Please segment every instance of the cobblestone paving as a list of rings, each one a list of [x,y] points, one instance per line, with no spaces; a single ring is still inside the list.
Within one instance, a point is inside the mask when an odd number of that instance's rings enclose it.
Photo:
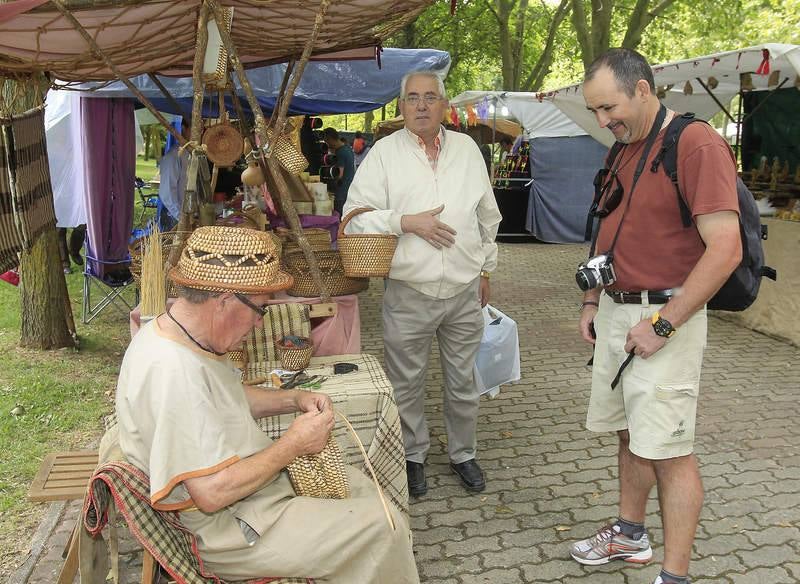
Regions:
[[[500,267],[492,279],[493,303],[519,323],[523,381],[504,388],[496,399],[482,401],[479,424],[479,459],[487,474],[488,490],[478,495],[466,494],[448,468],[439,389],[442,377],[436,350],[430,367],[427,405],[433,443],[426,466],[430,490],[411,507],[416,552],[421,578],[426,584],[457,584],[541,582],[609,584],[650,584],[658,572],[663,538],[655,494],[651,497],[647,525],[654,544],[654,561],[646,568],[617,563],[599,567],[581,567],[568,557],[569,542],[587,536],[617,513],[616,440],[612,435],[590,435],[583,426],[588,401],[590,348],[576,336],[579,296],[573,280],[574,267],[585,254],[585,247],[539,244],[500,244]],[[696,584],[776,584],[800,582],[800,349],[738,326],[730,321],[711,317],[699,408],[696,449],[707,493],[690,568]],[[32,584],[53,583],[60,564],[60,555],[78,506],[71,504],[28,582]],[[370,290],[361,296],[363,350],[381,355],[380,281],[373,281]],[[122,542],[122,581],[137,582],[140,556],[136,545],[127,538]]]

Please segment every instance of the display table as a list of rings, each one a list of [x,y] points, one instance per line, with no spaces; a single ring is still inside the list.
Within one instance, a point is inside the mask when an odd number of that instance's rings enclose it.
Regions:
[[[351,295],[332,297],[331,301],[335,303],[337,308],[336,315],[329,317],[312,319],[312,326],[311,337],[315,346],[315,355],[320,356],[361,353],[360,318],[358,295]],[[294,303],[317,304],[321,302],[320,298],[305,298],[288,296],[283,292],[279,292],[267,303],[272,304]],[[130,331],[132,339],[140,327],[140,310],[138,305],[130,314]],[[171,306],[176,300],[170,297],[167,304]]]
[[[800,347],[800,223],[770,218],[762,218],[762,222],[768,227],[768,239],[763,241],[765,264],[777,270],[777,281],[772,281],[763,277],[757,301],[742,313],[720,313],[757,331],[788,340]]]
[[[391,384],[377,359],[368,354],[313,357],[306,371],[309,375],[321,375],[326,377],[320,388],[314,390],[330,396],[336,410],[344,415],[353,426],[367,453],[378,479],[386,494],[400,510],[408,514],[408,494],[405,470],[405,459],[399,418]],[[334,434],[347,463],[359,466],[363,463],[363,456],[346,426],[337,415]],[[268,417],[257,420],[260,427],[273,439],[277,439],[289,426],[298,414],[294,413]],[[339,375],[333,375],[333,364],[340,362],[355,363],[359,368],[355,372]],[[257,385],[265,388],[270,385]],[[365,467],[364,473],[370,475]]]
[[[498,227],[498,236],[532,236],[526,228],[530,190],[529,186],[525,186],[531,179],[527,179],[505,179],[502,186],[494,185],[493,190],[498,207],[502,217],[501,221]]]

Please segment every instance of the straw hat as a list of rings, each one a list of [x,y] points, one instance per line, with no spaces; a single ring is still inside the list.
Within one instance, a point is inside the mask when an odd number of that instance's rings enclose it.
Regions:
[[[183,287],[216,292],[239,292],[247,294],[262,294],[287,289],[294,283],[292,276],[280,270],[279,257],[272,237],[266,232],[236,227],[218,226],[204,226],[195,230],[188,239],[177,266],[170,271],[170,277],[175,284]]]

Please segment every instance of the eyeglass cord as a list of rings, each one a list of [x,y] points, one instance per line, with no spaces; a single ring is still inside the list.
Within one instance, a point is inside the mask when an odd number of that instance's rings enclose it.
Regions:
[[[210,348],[205,346],[195,339],[181,323],[177,321],[168,309],[166,312],[167,315],[195,345],[205,352],[211,353],[217,356],[223,356],[227,353],[223,352],[217,352]]]

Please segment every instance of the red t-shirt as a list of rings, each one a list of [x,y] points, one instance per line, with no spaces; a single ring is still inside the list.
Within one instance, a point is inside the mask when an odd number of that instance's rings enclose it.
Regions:
[[[652,161],[660,149],[666,130],[662,130],[656,139],[635,189],[630,206],[626,213],[614,251],[614,266],[618,280],[609,289],[631,291],[671,289],[681,286],[706,249],[695,227],[683,228],[676,191],[661,165],[654,174],[650,169]],[[679,186],[693,216],[728,210],[739,212],[737,191],[735,158],[728,144],[706,123],[693,123],[686,127],[679,140],[677,165]],[[610,247],[629,197],[634,172],[647,139],[626,146],[618,156],[620,163],[618,174],[624,190],[622,201],[614,211],[601,221],[595,254],[605,253]]]

